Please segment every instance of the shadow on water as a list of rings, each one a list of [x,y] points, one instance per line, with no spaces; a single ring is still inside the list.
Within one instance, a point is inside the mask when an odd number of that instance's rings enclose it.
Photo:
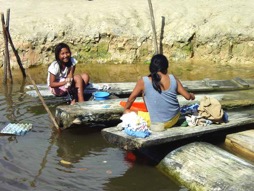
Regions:
[[[135,151],[134,152],[135,155],[142,159],[142,158],[146,160],[149,165],[155,166],[170,152],[180,147],[190,143],[197,142],[205,142],[210,143],[219,147],[225,149],[224,140],[225,142],[226,136],[226,135],[239,132],[239,131],[243,131],[251,129],[253,129],[252,125],[243,125],[245,126],[238,127],[234,129],[227,129],[216,132],[211,133],[208,135],[201,135],[197,137],[189,138],[171,142],[172,143],[161,144],[158,146],[154,146],[145,148]],[[254,162],[253,159],[250,159],[239,155],[239,157],[252,163]]]

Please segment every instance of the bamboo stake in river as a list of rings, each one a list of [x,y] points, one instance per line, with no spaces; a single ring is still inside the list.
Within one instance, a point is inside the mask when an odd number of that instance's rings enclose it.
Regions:
[[[159,53],[158,50],[157,38],[156,31],[155,22],[154,17],[152,4],[151,0],[148,0],[149,7],[151,19],[151,23],[153,32],[153,35],[154,39],[153,37],[154,42],[155,54],[158,54]]]
[[[10,69],[10,62],[8,46],[8,39],[15,55],[18,63],[22,72],[24,79],[26,76],[26,74],[22,64],[18,53],[12,41],[11,36],[9,32],[9,28],[8,28],[9,24],[10,10],[8,9],[7,13],[7,17],[8,19],[6,23],[8,24],[7,26],[4,21],[4,16],[2,12],[1,14],[1,18],[2,22],[3,32],[5,43],[5,65],[6,67],[4,73],[5,76],[4,77],[3,83],[6,84],[7,78],[7,67],[9,63],[9,70],[8,72],[11,78],[11,82],[12,81],[12,77]],[[59,131],[60,131],[60,129],[55,119],[45,102],[37,87],[36,83],[35,83],[30,74],[27,74],[29,77],[40,99],[45,109],[49,115],[53,123],[55,128]]]

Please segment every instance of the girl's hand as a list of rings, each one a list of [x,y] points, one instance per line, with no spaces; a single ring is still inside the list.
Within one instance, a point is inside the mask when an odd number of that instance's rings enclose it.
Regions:
[[[70,81],[69,83],[68,81],[65,86],[66,89],[68,89],[71,85]]]
[[[65,81],[66,85],[65,83],[65,88],[68,89],[70,87],[72,82],[72,78],[66,78]]]
[[[66,80],[64,80],[68,83],[71,83],[73,79],[74,78],[66,78]]]

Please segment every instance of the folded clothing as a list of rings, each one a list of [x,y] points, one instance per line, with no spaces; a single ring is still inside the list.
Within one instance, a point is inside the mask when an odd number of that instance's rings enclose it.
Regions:
[[[144,138],[150,136],[151,132],[149,130],[141,131],[133,131],[133,130],[128,128],[124,128],[124,132],[129,135],[132,136],[140,138]]]

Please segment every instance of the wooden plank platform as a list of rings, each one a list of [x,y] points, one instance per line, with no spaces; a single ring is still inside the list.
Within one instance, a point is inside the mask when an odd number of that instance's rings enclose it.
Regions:
[[[149,137],[143,138],[138,138],[131,136],[127,135],[123,130],[119,130],[119,128],[115,127],[106,128],[101,131],[102,135],[106,141],[117,146],[126,150],[133,150],[163,144],[181,140],[186,138],[190,138],[208,134],[221,131],[228,129],[236,129],[241,126],[249,124],[254,124],[254,116],[243,112],[240,113],[236,112],[228,112],[229,118],[229,122],[222,124],[214,124],[207,126],[183,127],[173,127],[161,132],[153,132]]]
[[[122,101],[126,101],[126,98],[111,99],[102,101],[87,101],[83,103],[78,103],[72,106],[68,105],[61,105],[56,107],[55,116],[59,125],[63,127],[63,129],[68,128],[74,125],[73,120],[78,119],[81,125],[86,126],[93,124],[109,124],[109,126],[113,126],[117,125],[120,121],[120,117],[122,116],[123,108],[118,104]],[[204,94],[196,94],[196,100],[192,101],[186,101],[182,96],[178,96],[179,101],[180,105],[188,105],[200,102],[198,101],[205,96],[213,97],[217,99],[221,102],[223,109],[228,109],[253,106],[254,104],[254,90],[245,90],[240,92],[235,92],[235,91],[223,93],[214,93],[212,92]],[[135,101],[144,101],[140,97]]]
[[[254,186],[253,176],[254,172],[254,166],[239,158],[217,147],[207,143],[201,142],[196,142],[183,146],[171,152],[157,165],[157,168],[166,175],[175,180],[181,185],[185,186],[189,190],[207,190],[211,191],[224,190],[232,190],[242,191],[253,190]]]
[[[254,88],[254,79],[249,79],[233,78],[235,79],[227,80],[214,80],[208,79],[193,81],[182,81],[183,86],[189,91],[194,92],[211,92],[222,91],[243,90],[250,89]],[[84,93],[86,94],[90,94],[96,91],[102,90],[104,91],[108,91],[109,93],[118,97],[128,97],[132,91],[135,86],[136,82],[122,82],[118,83],[92,83],[85,89]],[[54,95],[51,94],[47,85],[45,84],[40,84],[39,83],[38,88],[40,92],[43,97],[54,97],[57,99]],[[38,96],[32,85],[29,85],[25,87],[26,89],[26,93],[31,96],[33,97],[37,97]],[[63,99],[58,99],[59,101],[63,101]],[[108,90],[107,87],[111,87]]]
[[[254,161],[254,130],[248,130],[240,132],[237,133],[229,134],[226,136],[225,143],[226,147],[234,153],[244,156],[253,161]]]

